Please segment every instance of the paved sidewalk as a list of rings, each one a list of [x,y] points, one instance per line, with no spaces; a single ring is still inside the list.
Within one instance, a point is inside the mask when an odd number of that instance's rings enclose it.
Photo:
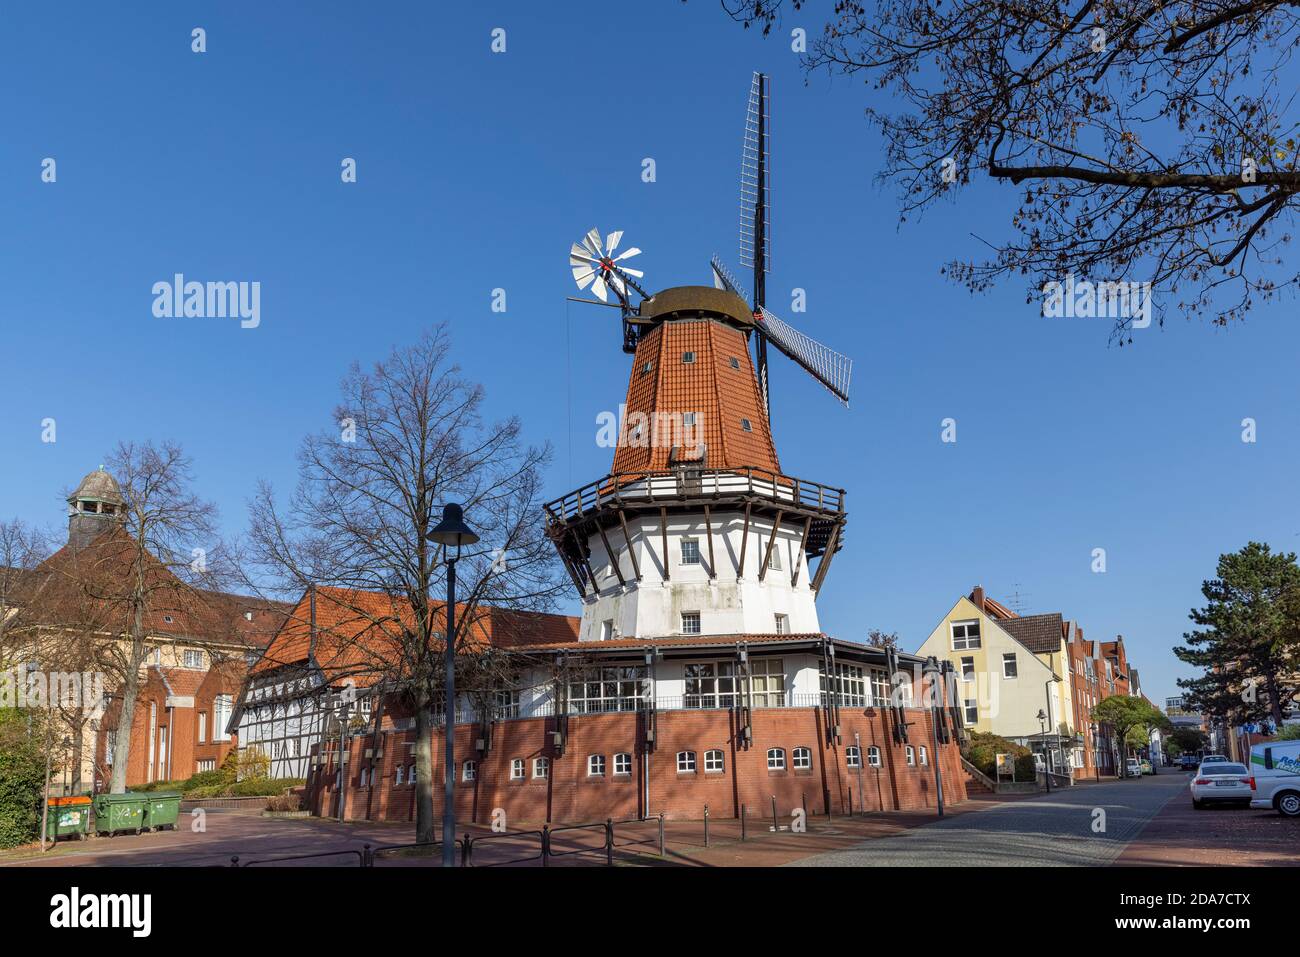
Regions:
[[[1182,775],[1169,773],[1141,779],[1088,784],[997,805],[980,814],[961,815],[898,835],[796,862],[807,866],[1098,866],[1112,863],[1150,820],[1187,786]],[[1104,812],[1105,831],[1092,830],[1099,811]]]

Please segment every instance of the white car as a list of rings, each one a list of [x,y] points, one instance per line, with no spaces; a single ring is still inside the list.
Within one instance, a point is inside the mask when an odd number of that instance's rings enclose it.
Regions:
[[[1131,758],[1126,761],[1126,777],[1142,777],[1142,772],[1141,765],[1139,759]]]
[[[1251,750],[1251,768],[1252,808],[1263,809],[1275,809],[1287,817],[1300,817],[1300,741],[1283,741],[1279,742],[1254,745]]]
[[[1248,771],[1245,765],[1228,761],[1217,761],[1201,764],[1191,781],[1190,787],[1193,806],[1199,810],[1211,803],[1235,803],[1243,805],[1249,804],[1254,796]]]
[[[1227,756],[1219,754],[1211,754],[1205,755],[1201,758],[1201,763],[1204,764],[1219,762],[1226,762],[1230,760]]]

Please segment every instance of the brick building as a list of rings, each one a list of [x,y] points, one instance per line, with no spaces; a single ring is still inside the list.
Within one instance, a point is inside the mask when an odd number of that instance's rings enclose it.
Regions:
[[[77,792],[105,786],[110,778],[114,735],[120,713],[122,669],[130,657],[125,596],[136,568],[149,580],[150,592],[142,613],[147,657],[140,663],[141,684],[132,721],[132,743],[126,782],[128,787],[163,779],[181,779],[221,762],[234,743],[223,731],[247,670],[278,631],[287,611],[283,605],[248,596],[187,586],[160,560],[146,552],[142,560],[123,520],[127,503],[116,480],[101,468],[86,475],[68,499],[68,539],[64,546],[21,578],[12,598],[11,627],[6,630],[6,655],[30,673],[74,672],[98,675],[102,697],[58,712],[70,742],[70,758],[55,777],[55,789]]]

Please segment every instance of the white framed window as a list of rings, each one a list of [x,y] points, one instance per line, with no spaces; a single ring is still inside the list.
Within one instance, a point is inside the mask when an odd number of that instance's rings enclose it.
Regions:
[[[682,354],[682,362],[687,364],[696,362],[696,353],[693,351],[687,351]]]
[[[201,743],[207,740],[207,712],[199,712],[197,718],[197,741]]]
[[[960,659],[961,665],[961,677],[963,682],[972,682],[976,680],[974,658],[972,657],[964,656]]]
[[[693,751],[681,751],[676,754],[677,769],[678,773],[695,773],[696,769],[696,753]]]
[[[779,542],[772,547],[768,566],[769,570],[778,571],[782,570]]]
[[[408,767],[407,781],[411,785],[415,785],[417,781],[416,769],[416,765],[413,761]]]
[[[1018,674],[1017,655],[1014,652],[1010,653],[1004,653],[1002,657],[1003,673],[1003,678],[1016,678]]]
[[[707,773],[720,773],[724,771],[725,764],[723,751],[718,749],[712,749],[705,752],[704,761],[704,771]]]
[[[981,647],[980,632],[980,623],[978,619],[954,622],[951,626],[952,634],[953,650],[976,649]]]
[[[212,741],[218,741],[229,740],[225,729],[231,715],[232,705],[232,696],[227,694],[215,696],[213,704],[213,718]]]
[[[523,758],[513,758],[511,764],[510,780],[523,780],[525,776],[525,763]]]
[[[632,754],[623,752],[614,755],[613,772],[615,776],[630,776],[632,769]]]
[[[786,757],[784,749],[778,748],[772,748],[767,750],[767,764],[768,770],[785,770],[786,766]]]
[[[685,687],[684,707],[707,709],[733,707],[736,703],[736,683],[734,662],[713,662],[689,663],[684,667]]]
[[[785,696],[785,683],[784,660],[780,658],[754,659],[751,664],[751,682],[753,693],[753,702],[755,707],[784,707],[786,703]]]
[[[790,634],[789,623],[789,615],[779,613],[775,615],[775,630],[776,634]]]
[[[864,669],[860,666],[836,662],[834,669],[836,677],[833,689],[828,689],[828,684],[824,669],[820,674],[820,688],[823,693],[832,690],[837,694],[839,703],[849,707],[865,707],[869,703],[867,692],[867,678]]]
[[[811,770],[811,750],[806,747],[795,747],[792,753],[792,766],[794,770]]]
[[[649,360],[644,363],[641,372],[642,376],[648,374],[654,369],[654,364],[653,360]]]
[[[738,358],[734,356],[730,356],[728,361],[730,368],[738,370],[740,366]]]
[[[701,563],[700,555],[699,542],[693,539],[683,539],[681,542],[681,565],[697,565]]]
[[[920,746],[919,751],[919,760],[920,766],[928,766],[928,750],[926,746]]]
[[[396,766],[394,781],[394,786],[399,786],[404,784],[404,778],[405,766],[400,764]]]
[[[916,756],[915,749],[912,745],[907,745],[905,750],[906,754],[906,762],[908,766],[916,766]]]
[[[569,704],[572,712],[577,714],[634,711],[639,707],[643,694],[644,666],[626,666],[622,667],[604,667],[587,669],[576,675],[569,681]]]
[[[520,717],[520,692],[516,689],[503,689],[495,691],[493,695],[494,711],[495,717],[500,720],[514,719]]]
[[[215,770],[215,760],[211,759],[201,760],[197,762],[197,770],[200,772],[210,772]]]
[[[598,754],[591,754],[587,760],[587,773],[589,777],[594,776],[604,776],[606,769],[606,760],[604,755]]]
[[[701,625],[700,614],[697,610],[690,612],[683,612],[681,616],[681,631],[683,635],[699,635],[701,632]]]
[[[873,745],[868,747],[867,752],[867,759],[870,766],[877,768],[881,767],[881,755],[879,747]]]
[[[369,782],[369,770],[365,768],[360,770],[359,781],[359,786],[363,788],[368,786]]]
[[[964,700],[964,715],[965,723],[969,725],[974,725],[978,723],[978,705],[977,700],[973,699]]]
[[[183,650],[183,666],[188,669],[202,670],[204,667],[204,654],[201,650],[189,649]]]
[[[697,424],[697,413],[693,412],[687,412],[682,414],[682,423],[685,428],[694,428]]]
[[[477,772],[477,765],[475,761],[468,760],[463,763],[462,782],[472,782],[476,780]]]
[[[859,747],[850,745],[846,747],[845,754],[846,767],[852,769],[856,769],[861,767],[861,753]]]
[[[741,425],[742,431],[747,432],[752,432],[752,424],[750,420],[746,418],[741,418]]]
[[[606,619],[602,622],[600,640],[607,641],[614,639],[614,619]]]
[[[538,757],[533,759],[532,776],[535,779],[546,779],[549,774],[549,759],[546,757]]]

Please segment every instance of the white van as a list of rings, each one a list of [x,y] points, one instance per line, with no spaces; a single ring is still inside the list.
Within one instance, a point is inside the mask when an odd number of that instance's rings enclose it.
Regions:
[[[1250,764],[1250,784],[1253,795],[1250,806],[1257,809],[1275,809],[1287,817],[1300,817],[1300,740],[1258,744],[1251,747]]]

